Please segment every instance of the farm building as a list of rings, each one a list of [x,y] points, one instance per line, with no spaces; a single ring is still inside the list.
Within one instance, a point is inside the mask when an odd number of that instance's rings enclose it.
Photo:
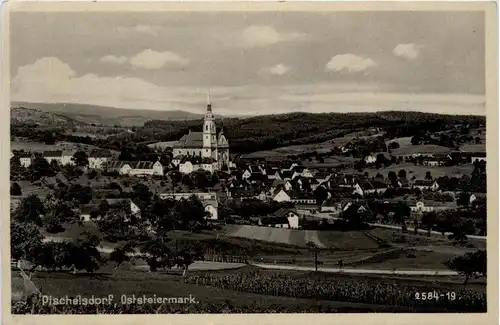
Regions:
[[[73,151],[44,151],[42,155],[49,163],[49,164],[53,161],[57,161],[59,164],[63,166],[68,164],[73,165],[74,165],[73,156],[75,152]]]
[[[94,151],[88,155],[88,166],[89,168],[98,169],[102,169],[107,161],[111,160],[111,154],[106,152]]]

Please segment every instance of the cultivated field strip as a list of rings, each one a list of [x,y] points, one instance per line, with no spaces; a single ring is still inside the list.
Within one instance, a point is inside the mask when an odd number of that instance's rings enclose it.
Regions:
[[[326,248],[326,247],[319,239],[317,231],[311,230],[306,230],[304,231],[305,241],[307,243],[311,242],[314,244],[318,247],[321,248]]]
[[[308,242],[312,242],[321,248],[326,248],[319,238],[317,231],[311,230],[299,230],[293,229],[264,227],[245,225],[243,225],[228,234],[228,236],[252,239],[263,241],[281,243],[299,246],[306,246]]]

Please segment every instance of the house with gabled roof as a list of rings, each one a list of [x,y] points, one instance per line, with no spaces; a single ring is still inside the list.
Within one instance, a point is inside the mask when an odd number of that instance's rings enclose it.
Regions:
[[[282,189],[280,191],[275,194],[274,193],[273,199],[274,201],[279,202],[290,202],[291,200],[291,195],[286,191]]]
[[[282,208],[274,213],[266,217],[259,218],[258,224],[261,226],[279,228],[298,229],[300,226],[300,217],[298,213],[293,209]]]
[[[413,188],[417,188],[421,190],[429,190],[436,191],[439,189],[439,185],[437,181],[433,180],[415,180],[413,184]]]
[[[109,172],[117,172],[121,175],[141,176],[152,175],[163,175],[163,168],[162,164],[158,161],[154,162],[148,161],[110,161],[105,164],[105,169]]]
[[[364,180],[366,181],[357,182],[354,187],[354,191],[353,194],[358,194],[362,196],[368,194],[378,193],[380,194],[385,193],[385,192],[388,188],[387,184],[383,182],[375,180]]]
[[[42,156],[47,160],[49,164],[53,161],[57,161],[59,165],[63,166],[68,164],[70,165],[74,165],[73,156],[76,151],[62,151],[59,150],[55,151],[43,151]]]

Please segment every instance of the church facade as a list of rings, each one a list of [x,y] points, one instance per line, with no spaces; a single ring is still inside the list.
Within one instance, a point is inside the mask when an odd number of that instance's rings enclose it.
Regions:
[[[203,128],[203,132],[194,132],[190,130],[188,134],[184,135],[173,147],[173,153],[174,159],[177,158],[184,157],[187,159],[197,157],[202,158],[203,163],[207,164],[212,164],[219,170],[229,165],[229,145],[228,141],[224,135],[222,129],[217,136],[215,121],[209,95],[207,102],[207,109],[204,117]]]

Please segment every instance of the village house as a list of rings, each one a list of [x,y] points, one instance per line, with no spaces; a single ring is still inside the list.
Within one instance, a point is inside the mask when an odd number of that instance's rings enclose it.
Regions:
[[[415,180],[414,185],[413,183],[413,188],[417,188],[421,190],[429,190],[436,191],[439,189],[439,185],[437,181],[429,180]]]
[[[58,164],[62,166],[67,165],[74,165],[73,156],[75,152],[73,151],[44,151],[42,155],[48,162],[49,164],[53,161],[57,161]]]
[[[416,201],[409,201],[408,203],[413,214],[420,214],[432,212],[442,211],[446,210],[455,209],[459,206],[454,202],[442,202],[430,200],[418,200]]]
[[[477,161],[482,161],[486,162],[486,152],[479,152],[477,153],[472,153],[471,156],[471,161],[473,164]]]
[[[296,204],[315,204],[316,202],[316,198],[314,194],[313,193],[293,192],[292,192],[290,196],[290,201]]]
[[[108,153],[102,152],[95,150],[88,154],[88,167],[94,169],[100,169],[104,168],[106,162],[110,160],[111,160],[111,155]]]
[[[281,180],[281,177],[279,171],[274,169],[271,169],[266,171],[267,178],[270,180]]]
[[[375,163],[377,160],[376,156],[372,155],[367,155],[364,159],[364,160],[367,165]]]
[[[293,174],[293,172],[291,171],[282,171],[281,174],[281,179],[284,180],[292,180]]]
[[[274,180],[271,186],[271,192],[273,192],[273,193],[278,189],[284,189],[287,191],[288,191],[292,190],[293,186],[290,181],[276,180]]]
[[[204,207],[204,210],[210,214],[210,219],[217,220],[218,218],[218,198],[216,192],[172,192],[170,193],[163,193],[159,194],[160,199],[164,200],[169,199],[173,199],[178,201],[182,199],[187,200],[193,196],[197,197],[202,203]]]
[[[274,201],[279,202],[290,202],[291,200],[291,196],[285,190],[281,189],[278,193],[274,194],[273,199]]]
[[[263,226],[279,228],[297,229],[299,228],[300,218],[297,212],[291,209],[281,208],[272,215],[268,217],[264,217],[259,219],[259,225]]]
[[[88,204],[80,206],[80,220],[83,222],[87,222],[91,221],[94,216],[96,220],[100,220],[105,212],[101,211],[101,206],[105,200],[110,209],[114,209],[125,208],[124,212],[132,216],[140,217],[141,211],[139,207],[130,199],[113,199],[97,200],[93,200]],[[130,221],[127,216],[123,221]]]
[[[308,178],[300,177],[297,181],[296,183],[298,187],[298,190],[302,191],[306,190],[315,191],[319,185],[318,181],[314,178]]]
[[[315,174],[314,177],[318,182],[320,184],[329,180],[331,176],[332,175],[326,172],[319,172]]]
[[[342,211],[342,206],[341,202],[339,202],[337,198],[329,198],[323,202],[320,208],[320,212],[329,212],[335,215],[339,215]]]
[[[368,180],[360,182],[359,182],[355,184],[353,194],[358,194],[361,196],[363,196],[367,194],[371,194],[375,193],[382,194],[388,189],[388,185],[383,182],[382,182],[375,180]]]
[[[19,157],[20,165],[23,167],[27,168],[31,165],[33,157],[34,156],[30,153],[22,152],[23,153],[18,153],[17,156]]]
[[[295,167],[300,166],[297,163],[293,162],[294,163],[286,162],[282,164],[281,172],[291,172]]]
[[[198,159],[193,158],[189,157],[186,157],[183,162],[179,163],[179,171],[183,174],[189,174],[195,171],[199,170],[203,170],[212,173],[217,170],[217,161],[210,157],[206,158],[201,158],[197,157]]]
[[[111,172],[117,172],[121,175],[141,176],[150,175],[163,175],[163,168],[162,164],[158,161],[154,162],[148,161],[110,161],[105,164],[106,171]]]
[[[179,155],[175,156],[172,160],[172,162],[171,160],[173,166],[178,167],[181,162],[185,160],[186,156],[182,155]]]

